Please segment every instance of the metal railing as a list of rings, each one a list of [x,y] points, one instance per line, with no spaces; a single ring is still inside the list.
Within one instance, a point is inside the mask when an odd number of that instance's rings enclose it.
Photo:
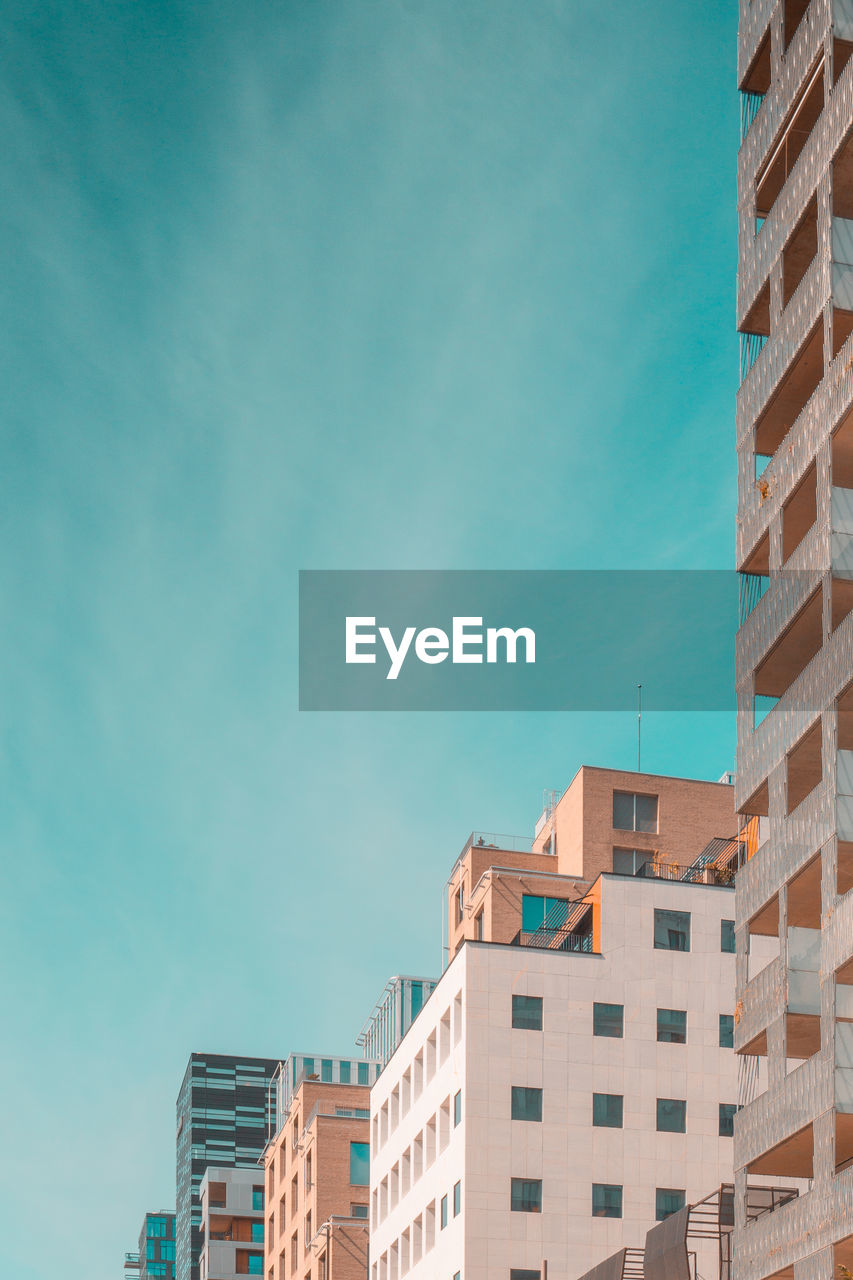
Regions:
[[[533,932],[520,930],[513,940],[513,945],[528,947],[588,954],[592,954],[592,935],[568,932],[561,928],[546,929],[541,927]]]
[[[766,95],[749,91],[740,91],[740,140],[743,141],[763,102]]]
[[[739,576],[739,625],[743,625],[766,592],[769,585],[769,575],[741,572]]]
[[[768,340],[768,335],[763,334],[746,332],[739,335],[740,341],[740,380],[743,382],[753,366]]]
[[[532,839],[527,837],[477,831],[473,831],[468,838],[463,846],[460,856],[461,857],[472,847],[478,848],[495,849],[527,853],[532,851]]]

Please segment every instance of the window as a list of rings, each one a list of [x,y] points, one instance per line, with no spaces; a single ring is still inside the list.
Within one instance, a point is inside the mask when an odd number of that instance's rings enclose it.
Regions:
[[[441,1198],[440,1209],[440,1229],[444,1229],[447,1225],[448,1219],[448,1197],[446,1195]]]
[[[685,1191],[667,1188],[656,1188],[656,1218],[659,1222],[677,1212],[685,1207]]]
[[[147,1227],[147,1237],[152,1238],[161,1238],[166,1236],[166,1220],[162,1217],[149,1217]]]
[[[734,1117],[738,1110],[737,1104],[719,1103],[719,1136],[732,1137],[734,1128]]]
[[[556,929],[567,920],[570,905],[568,900],[528,894],[522,894],[522,932],[533,933],[544,925],[551,929]]]
[[[262,1186],[253,1186],[252,1191],[252,1205],[253,1211],[262,1211],[264,1208],[264,1190]]]
[[[686,1132],[686,1100],[664,1099],[658,1098],[657,1103],[657,1130],[661,1132]]]
[[[264,1229],[264,1224],[261,1222],[251,1222],[251,1241],[254,1243],[263,1243],[265,1238]]]
[[[511,1119],[516,1120],[542,1122],[542,1088],[511,1086]]]
[[[247,1273],[250,1275],[264,1275],[264,1258],[262,1253],[247,1253]]]
[[[484,912],[482,908],[475,917],[475,939],[482,941],[484,937]]]
[[[690,913],[665,910],[656,908],[654,912],[654,948],[686,952],[690,950]]]
[[[314,1075],[314,1058],[305,1057],[303,1060],[303,1071],[306,1076],[310,1077]]]
[[[461,1211],[461,1181],[457,1181],[454,1185],[453,1190],[453,1216],[457,1217]]]
[[[149,1264],[146,1268],[149,1276],[154,1277],[165,1277],[167,1268],[165,1262],[154,1262]]]
[[[623,1128],[623,1095],[593,1093],[593,1127],[606,1127]]]
[[[719,1014],[719,1043],[720,1047],[724,1047],[733,1048],[734,1036],[734,1019],[733,1015],[725,1014]]]
[[[457,1127],[461,1123],[462,1117],[462,1096],[461,1091],[457,1091],[454,1097],[453,1111],[454,1117],[454,1127]]]
[[[723,919],[721,922],[721,952],[726,953],[734,953],[736,950],[735,935],[735,921]]]
[[[175,1261],[176,1255],[175,1250],[176,1248],[175,1241],[163,1240],[160,1245],[160,1254],[161,1260],[168,1261]]]
[[[538,1213],[542,1211],[542,1179],[533,1179],[511,1178],[511,1211],[518,1212],[531,1212]]]
[[[541,1280],[541,1271],[538,1269],[530,1269],[512,1268],[510,1271],[510,1280]]]
[[[687,1014],[685,1010],[659,1009],[657,1011],[657,1041],[664,1043],[685,1044],[687,1040]]]
[[[332,1082],[333,1076],[333,1064],[331,1060],[321,1060],[321,1082]]]
[[[352,1203],[350,1207],[350,1216],[354,1218],[364,1219],[368,1218],[368,1205],[364,1204]]]
[[[597,1036],[623,1038],[624,1008],[621,1004],[595,1003],[593,1005],[593,1034]]]
[[[635,876],[641,873],[644,867],[654,856],[652,851],[617,847],[613,851],[613,871],[618,874]]]
[[[656,833],[658,829],[658,796],[613,791],[613,828],[621,830]]]
[[[351,1083],[351,1063],[346,1060],[340,1062],[339,1067],[339,1071],[340,1083]]]
[[[623,1189],[621,1185],[605,1184],[592,1184],[592,1215],[598,1217],[622,1218],[622,1205]]]
[[[369,1142],[350,1142],[350,1184],[369,1186]]]
[[[153,1241],[149,1241],[146,1246],[146,1258],[148,1261],[152,1261],[156,1259],[156,1245]]]
[[[357,1067],[358,1085],[366,1085],[370,1083],[369,1078],[369,1063],[365,1062],[359,1061]]]
[[[543,1024],[543,1001],[541,997],[521,995],[512,995],[512,1027],[518,1029],[542,1030]]]

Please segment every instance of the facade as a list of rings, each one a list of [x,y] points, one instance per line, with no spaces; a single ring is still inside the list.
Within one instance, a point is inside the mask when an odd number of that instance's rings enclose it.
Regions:
[[[159,1211],[146,1213],[140,1233],[138,1247],[138,1280],[174,1280],[175,1274],[176,1247],[175,1234],[175,1211]]]
[[[734,1280],[792,1277],[796,1280],[826,1280],[853,1264],[853,894],[853,570],[853,58],[853,7],[845,0],[741,0],[738,59],[743,134],[738,164],[739,242],[737,313],[742,345],[742,379],[737,402],[738,492],[737,552],[743,600],[737,643],[738,737],[737,807],[743,816],[761,818],[764,838],[737,880],[737,1049],[742,1058],[743,1106],[735,1127]],[[752,1220],[745,1207],[747,1180],[758,1174],[809,1179],[804,1195]],[[754,943],[770,937],[775,958],[763,968],[753,960]],[[766,1062],[766,1090],[755,1084],[754,1063]]]
[[[437,985],[437,979],[406,976],[393,976],[388,982],[357,1040],[366,1057],[385,1065],[409,1029]]]
[[[123,1273],[123,1280],[139,1280],[140,1269],[139,1256],[138,1250],[131,1252],[126,1252],[124,1256]]]
[[[264,1275],[264,1195],[263,1174],[261,1168],[241,1169],[208,1167],[202,1179],[199,1195],[201,1210],[199,1271],[201,1280],[237,1280],[241,1275]]]
[[[265,1160],[266,1198],[266,1275],[268,1280],[361,1280],[367,1277],[369,1233],[369,1141],[370,1089],[365,1085],[330,1083],[304,1076],[293,1093],[285,1122],[267,1149]]]
[[[303,1078],[324,1083],[356,1084],[362,1086],[370,1086],[378,1078],[382,1064],[375,1058],[354,1059],[319,1054],[291,1053],[287,1059],[279,1065],[276,1081],[277,1106],[275,1132],[279,1132],[285,1122],[294,1092]]]
[[[702,881],[604,873],[589,887],[579,911],[515,944],[467,938],[371,1092],[371,1280],[428,1280],[459,1275],[470,1280],[567,1280],[638,1240],[658,1221],[705,1197],[709,1185],[732,1180],[732,1131],[738,1085],[732,1041],[734,1017],[734,890],[707,870]],[[515,919],[517,934],[524,906],[519,903]]]
[[[197,1053],[190,1057],[177,1102],[177,1149],[176,1280],[199,1280],[199,1264],[201,1211],[200,1188],[207,1167],[255,1169],[276,1119],[275,1089],[272,1082],[279,1065],[279,1060]]]

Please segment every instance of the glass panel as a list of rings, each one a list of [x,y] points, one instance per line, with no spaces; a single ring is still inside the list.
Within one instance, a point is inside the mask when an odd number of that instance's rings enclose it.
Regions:
[[[511,1117],[515,1120],[542,1122],[542,1089],[525,1087],[512,1086],[511,1093]]]
[[[593,1007],[593,1035],[617,1038],[623,1038],[624,1007],[620,1004],[613,1004],[594,1002]]]
[[[368,1206],[365,1204],[351,1204],[350,1216],[354,1218],[368,1218]]]
[[[735,922],[732,920],[721,920],[721,952],[728,953],[734,953],[736,949],[735,940]]]
[[[541,1271],[538,1269],[526,1269],[512,1268],[510,1271],[510,1280],[541,1280]]]
[[[251,1225],[251,1240],[255,1243],[262,1243],[264,1240],[264,1224],[261,1222],[253,1222]]]
[[[603,1217],[622,1218],[622,1187],[618,1185],[606,1184],[592,1184],[592,1216]]]
[[[350,1142],[350,1184],[355,1185],[369,1185],[369,1142]]]
[[[655,909],[654,916],[654,949],[665,949],[685,952],[690,950],[690,913],[674,911]]]
[[[621,830],[634,830],[634,794],[614,790],[613,797],[613,828]]]
[[[542,1030],[543,1023],[542,1018],[543,1002],[541,997],[518,995],[512,995],[512,1028]]]
[[[458,1216],[461,1211],[461,1182],[455,1182],[453,1190],[453,1209],[454,1217]]]
[[[666,1009],[657,1009],[657,1038],[658,1042],[668,1043],[685,1044],[687,1039],[687,1011]]]
[[[411,987],[411,1016],[413,1021],[423,1007],[423,984],[420,982],[412,982]]]
[[[598,1127],[608,1127],[623,1128],[623,1095],[616,1095],[593,1093],[593,1126]]]
[[[307,1057],[303,1059],[303,1071],[305,1075],[310,1075],[314,1074],[314,1059]]]
[[[358,1084],[369,1084],[369,1064],[366,1062],[358,1062]]]
[[[440,1207],[440,1226],[442,1230],[447,1226],[448,1218],[448,1197],[446,1195],[442,1197]]]
[[[248,1256],[248,1274],[253,1275],[264,1275],[264,1270],[263,1268],[264,1258],[263,1254],[257,1253],[250,1253]]]
[[[658,829],[658,796],[636,795],[636,831],[656,833]]]
[[[658,1098],[657,1103],[657,1130],[663,1132],[686,1132],[686,1100],[662,1099]]]
[[[542,1180],[536,1180],[516,1178],[511,1178],[511,1210],[519,1212],[541,1212],[542,1206]]]
[[[351,1079],[351,1063],[348,1061],[341,1061],[339,1065],[340,1083],[350,1083]]]
[[[321,1060],[321,1082],[332,1082],[333,1076],[333,1064],[331,1060]]]
[[[252,1195],[252,1206],[254,1211],[263,1210],[264,1206],[264,1193],[262,1188],[254,1187]]]
[[[719,1106],[719,1136],[732,1137],[734,1128],[734,1117],[737,1112],[738,1108],[736,1104],[731,1104],[721,1103]]]
[[[734,1030],[734,1019],[733,1015],[723,1014],[719,1014],[719,1043],[720,1047],[733,1048]]]
[[[685,1204],[685,1191],[666,1188],[656,1188],[656,1219],[661,1221],[684,1208]]]
[[[455,1094],[454,1101],[454,1128],[460,1124],[462,1117],[462,1095],[460,1090]]]

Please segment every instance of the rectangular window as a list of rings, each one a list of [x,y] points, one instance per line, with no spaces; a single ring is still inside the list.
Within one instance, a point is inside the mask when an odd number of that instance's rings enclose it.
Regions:
[[[175,1261],[176,1255],[175,1251],[176,1245],[174,1241],[165,1240],[160,1243],[160,1256],[163,1261]]]
[[[262,1211],[264,1208],[264,1189],[260,1186],[253,1186],[252,1191],[252,1205],[253,1211]]]
[[[364,1219],[368,1218],[368,1205],[353,1203],[350,1207],[350,1216],[354,1218]]]
[[[461,1091],[457,1091],[454,1097],[454,1102],[453,1106],[454,1110],[454,1127],[457,1127],[461,1123],[462,1117],[462,1096]]]
[[[598,1036],[618,1038],[623,1038],[624,1008],[621,1004],[613,1004],[594,1002],[593,1007],[593,1035]]]
[[[314,1057],[305,1057],[303,1060],[303,1072],[306,1077],[310,1077],[314,1075],[315,1071],[314,1061]]]
[[[369,1174],[369,1143],[350,1141],[350,1185],[368,1186],[370,1181]]]
[[[339,1069],[340,1083],[344,1083],[349,1084],[351,1081],[351,1063],[345,1060],[340,1062]]]
[[[264,1224],[261,1222],[251,1222],[251,1241],[254,1243],[263,1243],[265,1238],[264,1229]]]
[[[154,1277],[166,1277],[166,1264],[161,1262],[155,1262],[150,1264],[146,1268],[149,1276]]]
[[[146,1257],[147,1261],[152,1261],[156,1260],[156,1245],[153,1241],[149,1241],[146,1246]]]
[[[521,995],[512,995],[512,1027],[518,1029],[542,1030],[543,1024],[543,1001],[541,997]]]
[[[653,833],[658,831],[658,797],[654,795],[646,795],[617,791],[613,792],[613,829]]]
[[[592,1215],[598,1217],[622,1218],[622,1209],[623,1189],[621,1185],[607,1184],[592,1184]]]
[[[440,1229],[444,1229],[447,1225],[448,1219],[448,1197],[446,1195],[441,1198],[440,1207]]]
[[[358,1085],[366,1085],[370,1083],[369,1078],[369,1063],[365,1062],[359,1061],[357,1065]]]
[[[247,1258],[249,1275],[259,1275],[263,1276],[264,1272],[264,1258],[262,1253],[248,1253]]]
[[[593,1127],[604,1127],[623,1128],[623,1095],[593,1093]]]
[[[656,1221],[661,1221],[684,1208],[685,1204],[685,1191],[671,1188],[656,1188]]]
[[[333,1076],[333,1064],[331,1060],[325,1060],[321,1060],[321,1082],[332,1082]]]
[[[165,1237],[166,1233],[166,1220],[162,1217],[148,1217],[147,1237],[160,1238]]]
[[[544,926],[548,929],[556,929],[567,920],[570,905],[568,900],[535,895],[523,894],[522,901],[522,932],[532,933]]]
[[[733,1137],[734,1127],[734,1117],[738,1110],[737,1104],[719,1103],[719,1136]]]
[[[687,1040],[687,1014],[685,1010],[659,1009],[657,1011],[657,1041],[664,1043],[685,1044]]]
[[[542,1122],[542,1088],[511,1086],[511,1118],[514,1120]]]
[[[510,1268],[510,1280],[541,1280],[541,1272],[539,1269],[517,1268]]]
[[[654,912],[654,948],[686,952],[690,951],[690,913],[660,909],[656,908]]]
[[[475,939],[482,941],[484,937],[484,913],[482,908],[475,918]]]
[[[511,1178],[511,1211],[538,1213],[542,1211],[542,1179]]]
[[[680,1100],[658,1098],[657,1103],[657,1130],[661,1132],[677,1132],[684,1133],[686,1129],[686,1101]]]
[[[648,850],[638,850],[626,848],[616,847],[613,850],[613,871],[618,874],[635,876],[641,874],[646,864],[653,859],[653,852]]]
[[[719,1043],[720,1047],[733,1048],[734,1040],[734,1019],[733,1015],[725,1014],[719,1014]]]
[[[461,1181],[457,1181],[454,1185],[453,1190],[453,1216],[457,1217],[461,1211]]]
[[[735,935],[735,921],[723,919],[721,922],[721,952],[726,953],[734,953],[736,950]]]

